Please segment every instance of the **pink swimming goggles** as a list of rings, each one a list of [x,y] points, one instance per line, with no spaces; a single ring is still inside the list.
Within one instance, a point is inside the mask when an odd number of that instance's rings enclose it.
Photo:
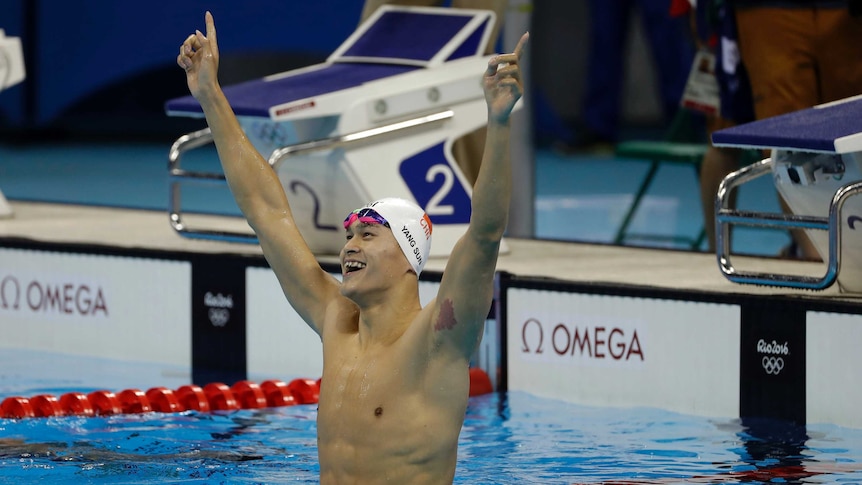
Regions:
[[[358,220],[363,223],[368,224],[379,224],[388,228],[390,227],[389,222],[373,209],[369,208],[361,208],[353,211],[345,218],[343,225],[345,229],[346,229],[356,221]]]

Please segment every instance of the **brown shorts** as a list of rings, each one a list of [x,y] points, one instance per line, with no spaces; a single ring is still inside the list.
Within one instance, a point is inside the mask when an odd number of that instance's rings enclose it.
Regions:
[[[732,127],[737,124],[732,121],[727,119],[720,116],[708,116],[705,121],[706,126],[707,135],[711,138],[712,133],[723,129]]]
[[[737,9],[736,15],[740,53],[750,78],[756,118],[760,119],[799,110],[823,103],[862,94],[862,18],[851,17],[846,8],[791,8],[757,7]]]

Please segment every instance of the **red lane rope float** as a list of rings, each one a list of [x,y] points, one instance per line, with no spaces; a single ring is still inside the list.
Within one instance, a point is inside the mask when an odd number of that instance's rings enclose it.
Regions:
[[[298,404],[313,404],[318,402],[319,394],[319,383],[312,379],[294,379],[287,386],[289,390]]]
[[[86,395],[80,392],[71,392],[61,395],[59,401],[61,407],[65,415],[70,415],[95,416],[95,410]]]
[[[210,405],[206,395],[201,387],[196,385],[185,385],[177,389],[177,396],[182,407],[187,410],[193,410],[201,412],[210,412]]]
[[[255,409],[269,407],[264,392],[258,384],[247,380],[237,382],[231,386],[231,390],[238,402],[240,407],[244,409]]]
[[[127,389],[120,392],[117,396],[123,413],[128,414],[137,414],[151,412],[152,408],[148,398],[144,392],[138,389]]]
[[[113,392],[106,390],[99,390],[87,394],[87,398],[93,407],[96,415],[113,415],[122,413],[122,408],[119,400]]]
[[[471,368],[469,372],[470,378],[470,384],[469,397],[492,393],[493,391],[493,386],[489,377],[485,371],[479,368]]]
[[[59,401],[54,395],[42,394],[30,397],[30,403],[34,411],[35,417],[43,417],[62,416],[64,413]]]
[[[163,387],[155,387],[146,391],[146,395],[152,407],[152,410],[156,412],[168,413],[181,412],[187,409],[181,404],[178,396],[173,390]]]
[[[5,398],[0,405],[0,411],[4,417],[18,419],[22,418],[35,417],[35,413],[27,398],[16,396]]]
[[[192,384],[181,386],[176,391],[163,387],[155,387],[144,392],[138,389],[126,389],[117,393],[107,390],[99,390],[88,393],[71,392],[63,394],[59,399],[50,394],[41,394],[28,398],[19,396],[7,397],[0,404],[0,418],[14,419],[71,415],[86,416],[100,416],[157,412],[168,413],[190,411],[207,412],[221,410],[253,409],[318,403],[321,380],[298,378],[288,383],[275,379],[265,381],[260,384],[247,380],[239,381],[230,386],[220,382],[209,383],[203,387]],[[477,368],[470,368],[470,397],[493,392],[491,381],[485,372]]]
[[[289,406],[298,404],[294,396],[291,392],[287,384],[279,380],[269,380],[262,382],[260,386],[265,395],[268,406],[272,407]]]
[[[235,410],[241,408],[229,386],[220,382],[216,382],[205,385],[203,389],[208,401],[209,401],[211,410]]]

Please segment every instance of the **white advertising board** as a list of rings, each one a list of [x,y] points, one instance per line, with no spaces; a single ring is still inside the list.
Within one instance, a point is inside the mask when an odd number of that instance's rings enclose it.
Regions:
[[[0,249],[0,347],[39,350],[130,361],[153,362],[179,365],[189,368],[191,364],[190,296],[191,266],[188,262],[11,249]]]
[[[739,405],[739,368],[740,311],[738,306],[684,301],[583,294],[514,288],[507,291],[507,336],[508,388],[587,405],[661,408],[682,413],[720,417],[737,417]]]
[[[862,390],[858,385],[859,370],[862,366],[862,353],[858,350],[862,339],[862,315],[814,312],[808,312],[806,316],[806,422],[811,423],[827,423],[858,428],[862,428]]]

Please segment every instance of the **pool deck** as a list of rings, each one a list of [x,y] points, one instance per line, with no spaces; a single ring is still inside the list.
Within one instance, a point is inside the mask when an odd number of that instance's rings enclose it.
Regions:
[[[714,255],[710,253],[541,240],[507,239],[509,252],[500,256],[497,270],[524,277],[545,278],[567,282],[631,286],[675,290],[695,290],[706,293],[785,296],[794,298],[856,300],[856,296],[841,293],[836,285],[821,291],[816,291],[732,283],[721,274]],[[63,204],[19,202],[11,202],[15,214],[13,218],[0,220],[0,238],[44,243],[104,246],[125,249],[137,249],[174,252],[263,256],[259,245],[184,238],[172,229],[166,212]],[[734,256],[734,265],[746,270],[819,276],[825,273],[825,264],[758,257]],[[250,231],[244,221],[235,217],[186,215],[186,222],[224,230]],[[446,263],[445,258],[431,258],[425,271],[442,272]],[[321,263],[339,264],[337,255],[319,255]]]

